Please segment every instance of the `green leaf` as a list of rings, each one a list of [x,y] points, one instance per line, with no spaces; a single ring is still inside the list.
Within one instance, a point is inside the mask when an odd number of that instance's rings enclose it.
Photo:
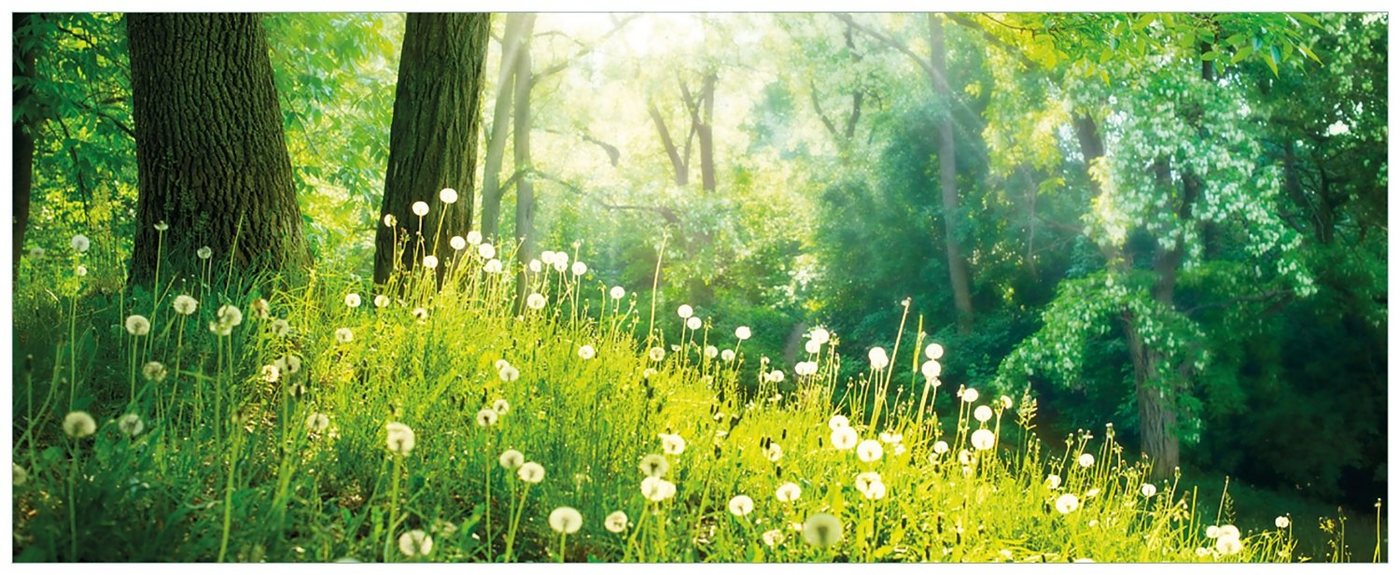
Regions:
[[[1324,28],[1323,24],[1315,18],[1308,14],[1299,12],[1300,13],[1291,13],[1290,16],[1302,23],[1311,26],[1321,29]]]
[[[1234,65],[1248,58],[1254,51],[1254,47],[1246,46],[1236,51],[1229,64]]]
[[[1277,78],[1278,74],[1278,64],[1280,61],[1280,54],[1277,46],[1270,46],[1269,57],[1266,63]]]

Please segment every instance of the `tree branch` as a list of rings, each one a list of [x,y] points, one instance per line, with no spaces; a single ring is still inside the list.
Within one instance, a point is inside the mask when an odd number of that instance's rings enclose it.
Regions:
[[[907,46],[873,29],[858,23],[848,14],[842,13],[833,13],[832,15],[848,25],[912,59],[931,80],[935,82],[945,81],[937,73],[929,62],[914,52]]]

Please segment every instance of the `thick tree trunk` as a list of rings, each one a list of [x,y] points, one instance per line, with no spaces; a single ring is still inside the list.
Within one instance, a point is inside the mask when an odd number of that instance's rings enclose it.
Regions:
[[[194,269],[197,248],[208,245],[217,259],[230,258],[233,265],[244,271],[297,271],[310,261],[304,239],[264,30],[258,14],[128,14],[127,19],[139,183],[138,222],[129,281],[140,284],[151,280],[157,259],[158,235],[154,225],[163,221],[169,226],[161,252],[174,269]]]
[[[16,271],[23,253],[23,244],[29,216],[35,146],[34,133],[39,123],[30,115],[15,114],[13,124],[13,243],[12,271]],[[20,30],[29,25],[32,15],[20,13],[13,15],[12,29],[14,43],[13,62],[13,76],[15,80],[33,79],[36,59],[32,43],[23,45],[20,41]],[[15,81],[13,92],[13,106],[17,109],[24,107],[32,92],[31,86]]]
[[[488,241],[495,242],[499,230],[501,201],[504,194],[501,184],[501,173],[515,93],[516,62],[522,39],[527,39],[533,28],[534,14],[510,13],[506,18],[504,34],[501,42],[502,52],[498,75],[497,90],[493,111],[485,161],[480,227],[484,238]]]
[[[530,47],[530,39],[527,35],[523,40],[516,59],[514,129],[514,159],[517,172],[516,197],[515,236],[518,244],[517,261],[528,262],[536,253],[536,240],[534,228],[535,201],[531,169],[531,103],[530,94],[534,80]],[[524,301],[527,286],[523,270],[517,286],[517,305]]]
[[[951,287],[953,292],[959,333],[970,333],[974,315],[970,289],[970,278],[959,237],[957,222],[959,215],[956,175],[956,156],[953,123],[952,106],[956,100],[947,79],[946,52],[942,22],[937,15],[930,13],[928,19],[932,52],[931,64],[934,88],[944,105],[937,127],[940,182],[945,233],[945,243]]]
[[[455,235],[465,235],[470,228],[481,101],[480,96],[489,30],[489,13],[432,14],[412,13],[407,18],[397,83],[381,217],[376,236],[375,282],[384,283],[396,268],[411,269],[430,253],[445,263],[452,252],[448,239]],[[439,191],[451,187],[460,193],[457,202],[449,205],[439,201]],[[411,205],[421,200],[430,206],[429,215],[420,218],[411,211]],[[390,214],[398,221],[393,229],[382,224],[383,216]],[[447,266],[439,266],[436,271],[440,279]]]

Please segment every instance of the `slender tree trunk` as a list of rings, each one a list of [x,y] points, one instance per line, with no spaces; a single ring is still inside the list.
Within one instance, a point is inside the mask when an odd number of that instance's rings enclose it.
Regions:
[[[960,217],[958,202],[956,175],[956,144],[954,139],[952,107],[956,100],[947,80],[946,53],[942,22],[937,15],[930,13],[928,19],[932,52],[933,87],[945,106],[937,125],[940,182],[945,233],[945,243],[951,287],[953,292],[959,332],[965,334],[971,331],[974,313],[970,290],[970,279],[959,236],[957,222]]]
[[[523,39],[532,32],[534,14],[510,13],[507,17],[501,45],[502,53],[498,75],[497,90],[485,160],[481,215],[481,229],[483,237],[488,241],[495,241],[499,231],[501,201],[504,194],[501,184],[501,172],[515,93],[516,59]],[[525,31],[527,21],[531,32]]]
[[[531,133],[531,91],[534,80],[530,47],[531,39],[528,35],[523,39],[516,58],[514,128],[514,160],[517,173],[516,197],[515,235],[518,244],[517,259],[521,262],[528,262],[536,253],[536,240],[534,228],[535,200],[531,170],[532,166],[530,137]],[[526,295],[525,271],[523,269],[517,285],[517,305],[522,304]],[[533,21],[525,26],[531,30]]]
[[[412,13],[407,18],[397,83],[381,217],[376,237],[375,282],[386,282],[395,268],[410,269],[430,253],[445,263],[452,252],[448,239],[455,235],[465,235],[470,228],[481,102],[480,98],[489,29],[489,13],[432,14]],[[457,202],[449,205],[439,201],[439,191],[451,187],[460,193]],[[411,205],[421,200],[431,207],[428,215],[420,218],[411,211]],[[384,215],[392,214],[399,224],[392,228],[381,224]],[[445,271],[445,265],[437,268],[439,279]]]
[[[34,15],[19,13],[13,15],[12,36],[14,42],[13,63],[13,106],[22,112],[14,115],[13,128],[13,245],[12,271],[17,271],[23,252],[23,245],[29,217],[35,146],[34,135],[38,126],[30,99],[32,90],[28,83],[19,83],[19,79],[33,80],[36,60],[33,39],[28,43],[20,42],[20,30],[29,25]]]
[[[674,183],[678,186],[688,186],[688,169],[687,162],[682,158],[666,125],[664,118],[655,103],[648,103],[648,111],[650,116],[657,128],[661,141],[671,163]]]
[[[297,271],[309,263],[270,61],[260,14],[128,14],[127,19],[139,183],[138,222],[129,281],[139,284],[151,280],[156,265],[158,236],[155,225],[162,221],[169,225],[161,251],[174,269],[192,270],[198,247],[209,246],[216,259],[230,258],[233,265],[244,271]]]
[[[713,112],[717,74],[712,71],[707,73],[703,81],[699,102],[700,113],[696,120],[696,127],[699,144],[699,150],[701,165],[702,187],[705,192],[714,192],[717,188],[713,135]]]

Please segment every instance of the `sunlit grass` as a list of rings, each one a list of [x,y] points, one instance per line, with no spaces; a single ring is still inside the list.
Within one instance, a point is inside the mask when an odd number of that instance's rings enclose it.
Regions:
[[[839,335],[814,328],[799,364],[788,368],[742,352],[750,330],[716,334],[709,318],[686,305],[670,310],[595,281],[574,250],[551,251],[538,267],[506,268],[509,255],[473,237],[448,239],[455,255],[398,273],[387,286],[374,286],[346,274],[313,271],[303,285],[202,276],[157,294],[124,294],[121,305],[98,308],[85,301],[78,253],[54,293],[65,322],[53,326],[53,364],[28,366],[16,384],[15,507],[16,559],[135,561],[700,561],[1243,562],[1300,560],[1290,526],[1240,534],[1222,501],[1205,501],[1172,481],[1149,482],[1146,465],[1126,459],[1111,430],[1075,433],[1061,445],[1042,445],[1034,435],[1035,401],[940,384],[942,347],[921,337],[865,353],[873,368],[852,382],[837,381]],[[405,237],[401,249],[422,250],[419,238]]]

